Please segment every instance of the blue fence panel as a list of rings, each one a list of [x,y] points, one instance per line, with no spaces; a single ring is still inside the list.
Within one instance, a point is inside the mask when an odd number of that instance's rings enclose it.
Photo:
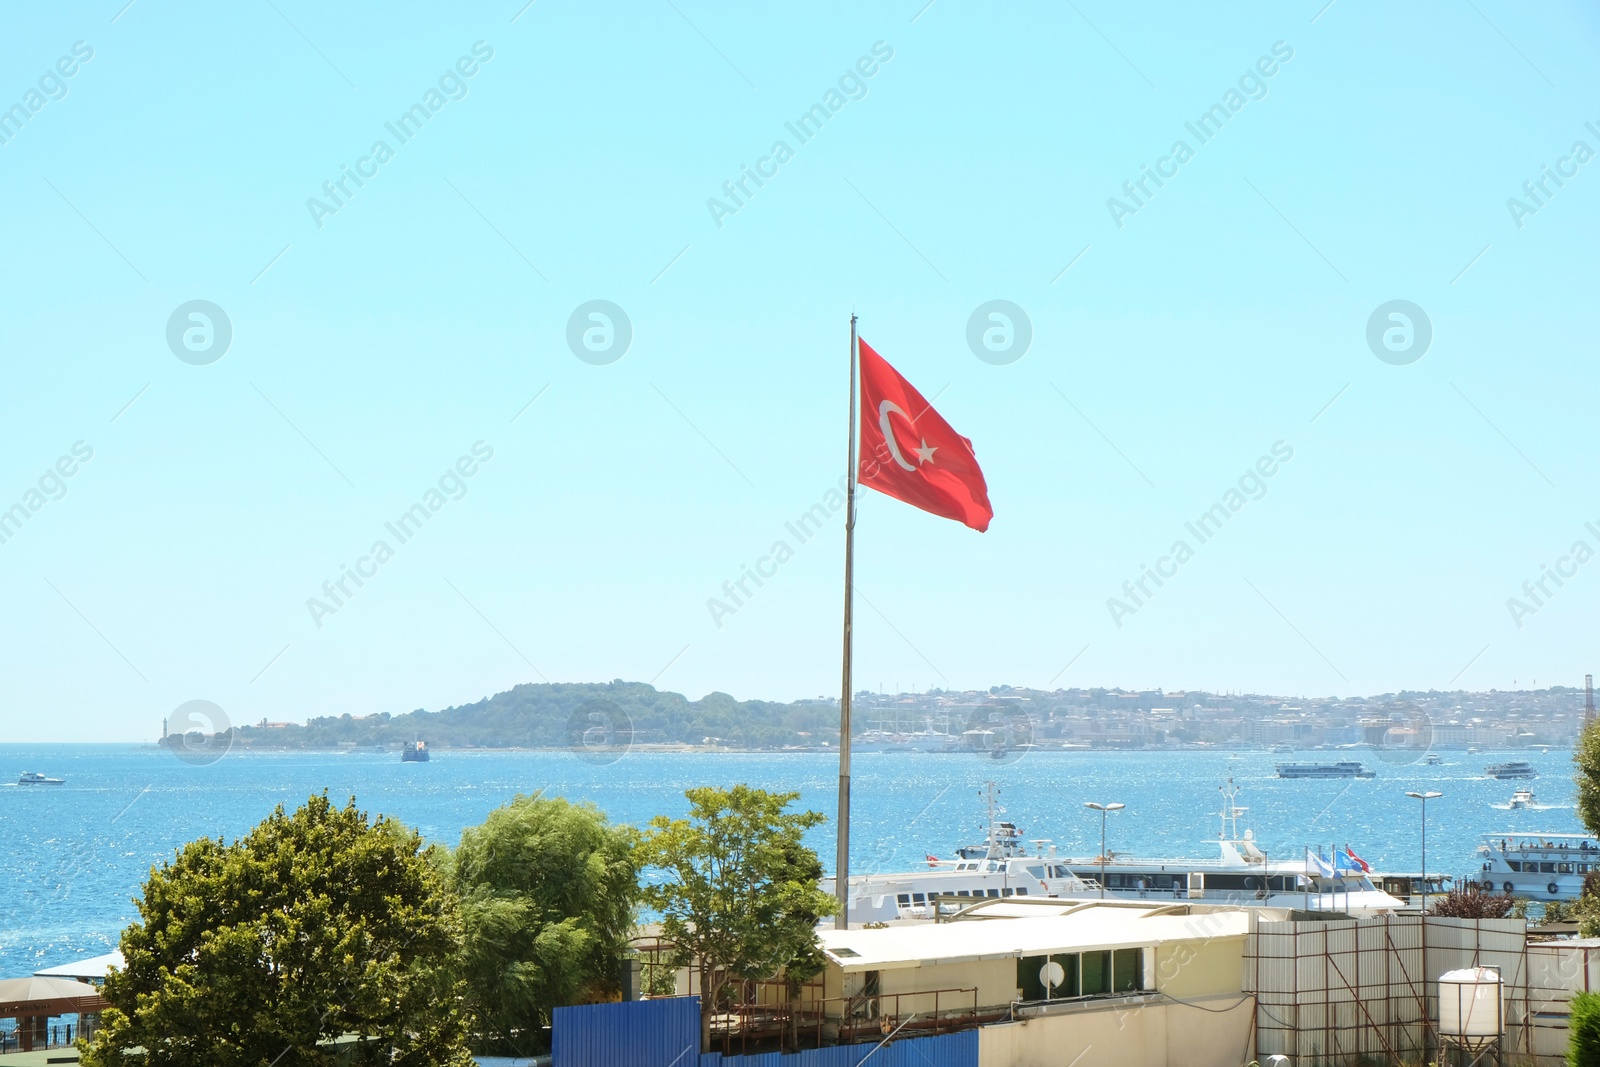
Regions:
[[[553,1067],[863,1067],[933,1067],[978,1067],[979,1031],[898,1040],[881,1047],[870,1043],[829,1047],[788,1054],[771,1053],[743,1057],[699,1052],[699,997],[677,997],[651,1000],[557,1008],[554,1014],[552,1042]]]
[[[698,1067],[700,1035],[699,997],[678,997],[638,1001],[556,1008],[553,1017],[552,1050],[553,1067]]]
[[[953,1034],[898,1040],[880,1047],[870,1043],[829,1047],[786,1054],[772,1053],[754,1056],[724,1056],[714,1053],[703,1054],[697,1067],[860,1067],[865,1062],[868,1067],[978,1067],[979,1034],[976,1029]],[[555,1067],[564,1067],[558,1060]]]

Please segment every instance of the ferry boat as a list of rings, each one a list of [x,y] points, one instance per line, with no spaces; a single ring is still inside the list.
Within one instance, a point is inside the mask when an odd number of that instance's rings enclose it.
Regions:
[[[1532,765],[1525,761],[1508,761],[1502,763],[1492,764],[1486,767],[1484,773],[1489,777],[1497,779],[1530,779],[1538,776],[1538,772]]]
[[[1509,809],[1516,810],[1532,809],[1536,807],[1534,792],[1528,789],[1517,789],[1508,804]]]
[[[1430,753],[1425,757],[1424,762],[1426,765],[1435,766],[1439,765],[1443,762],[1441,758],[1437,753]]]
[[[17,785],[44,785],[63,784],[64,779],[53,777],[48,777],[39,772],[25,771],[20,774]]]
[[[1375,778],[1376,772],[1365,769],[1362,763],[1355,761],[1341,761],[1333,763],[1312,763],[1279,764],[1275,767],[1278,778],[1294,779],[1307,778],[1332,779],[1357,778]]]
[[[1238,793],[1231,780],[1224,788],[1216,858],[1144,858],[1117,854],[1077,858],[1062,856],[1048,839],[1033,840],[1034,852],[1029,854],[1015,825],[1002,822],[993,782],[988,789],[989,828],[985,844],[960,848],[955,862],[929,857],[929,867],[918,871],[853,876],[850,881],[849,918],[852,923],[932,918],[958,910],[971,897],[1037,896],[1074,899],[1098,899],[1102,894],[1109,899],[1163,900],[1332,911],[1362,916],[1390,913],[1406,908],[1406,902],[1377,886],[1365,872],[1348,870],[1328,877],[1303,854],[1272,861],[1257,845],[1253,832],[1237,825],[1247,809],[1236,804]],[[832,894],[835,882],[824,878],[823,889]]]
[[[426,741],[420,739],[405,744],[401,751],[401,762],[430,762],[430,756]]]
[[[1285,742],[1281,742],[1272,745],[1270,751],[1276,754],[1293,754],[1296,750],[1293,745]]]
[[[1484,890],[1542,901],[1576,899],[1580,894],[1585,877],[1592,871],[1600,870],[1600,842],[1589,834],[1508,833],[1486,834],[1477,850],[1481,866],[1476,878]]]

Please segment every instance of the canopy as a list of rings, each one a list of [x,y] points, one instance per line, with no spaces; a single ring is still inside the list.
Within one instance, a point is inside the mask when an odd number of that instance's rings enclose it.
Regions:
[[[97,988],[87,983],[59,978],[32,976],[31,977],[0,980],[0,1018],[47,1016],[100,1011],[106,1007],[106,1003]]]
[[[113,968],[120,969],[126,965],[121,951],[113,952],[72,963],[36,970],[33,975],[41,977],[67,978],[95,982],[105,980],[108,970]]]

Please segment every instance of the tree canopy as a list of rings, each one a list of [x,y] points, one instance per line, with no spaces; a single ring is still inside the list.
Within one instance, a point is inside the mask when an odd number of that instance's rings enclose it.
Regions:
[[[836,902],[817,885],[822,869],[816,853],[802,843],[805,831],[826,821],[819,812],[786,810],[799,793],[774,793],[741,784],[725,790],[703,786],[685,791],[691,805],[690,819],[653,818],[639,850],[641,866],[656,868],[661,880],[646,886],[645,899],[662,914],[663,936],[677,947],[680,964],[697,966],[700,978],[703,1045],[708,1044],[710,1017],[731,983],[772,979],[784,972],[792,982],[816,975],[823,963],[815,929],[818,919],[834,912]]]
[[[609,825],[604,814],[592,804],[575,805],[558,798],[520,796],[492,812],[481,826],[466,829],[453,858],[453,881],[459,898],[464,937],[460,966],[479,1029],[495,1038],[499,1050],[523,1055],[543,1042],[539,1028],[549,1024],[553,1007],[604,997],[619,990],[619,966],[626,952],[640,893],[634,853],[638,833],[629,827]]]
[[[110,973],[103,991],[110,1005],[84,1062],[95,1067],[258,1067],[270,1063],[470,1066],[465,1044],[466,1014],[451,965],[460,943],[444,876],[426,859],[417,833],[384,817],[372,822],[351,803],[336,809],[323,793],[288,815],[282,807],[234,844],[203,838],[181,848],[174,860],[152,871],[137,904],[141,919],[122,933],[123,968]]]

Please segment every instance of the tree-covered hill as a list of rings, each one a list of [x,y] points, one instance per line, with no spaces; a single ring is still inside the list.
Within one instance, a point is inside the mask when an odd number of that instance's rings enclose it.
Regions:
[[[704,743],[710,737],[740,748],[774,748],[790,745],[816,746],[837,740],[837,706],[827,701],[803,701],[790,704],[762,701],[741,701],[717,691],[697,701],[641,683],[617,680],[610,683],[524,684],[479,701],[433,712],[421,710],[395,715],[383,713],[357,718],[348,714],[313,718],[303,725],[292,723],[236,727],[232,741],[240,748],[331,748],[349,744],[392,747],[419,737],[435,748],[496,747],[552,747],[585,744],[617,744],[629,742],[640,744]]]

